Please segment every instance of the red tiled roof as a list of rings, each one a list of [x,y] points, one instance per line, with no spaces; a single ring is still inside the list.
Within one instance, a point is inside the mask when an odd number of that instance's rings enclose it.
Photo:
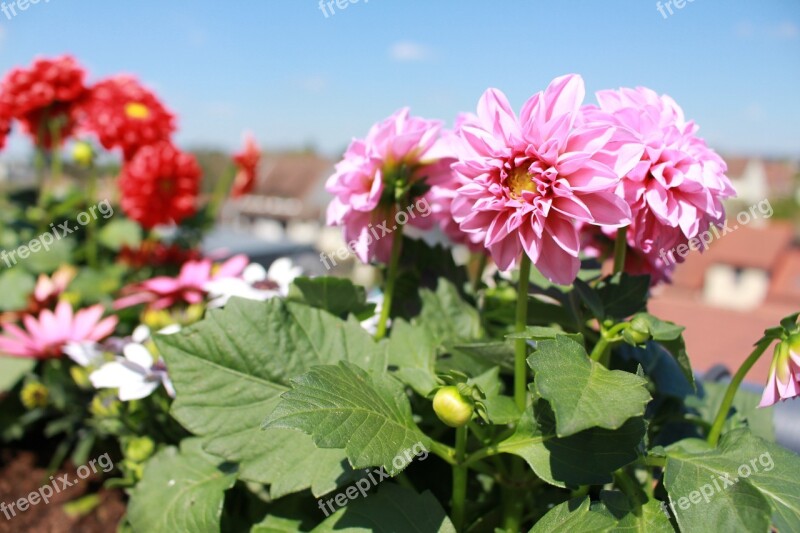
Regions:
[[[768,299],[793,304],[800,310],[800,250],[795,249],[788,252],[782,257],[775,271],[770,288]]]

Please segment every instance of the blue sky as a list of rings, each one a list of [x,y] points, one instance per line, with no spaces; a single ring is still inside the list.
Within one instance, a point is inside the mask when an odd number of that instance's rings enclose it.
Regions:
[[[157,92],[179,116],[179,143],[185,146],[212,145],[238,147],[243,130],[252,130],[263,144],[274,149],[312,144],[334,155],[353,137],[363,135],[371,124],[403,106],[411,106],[414,113],[451,122],[459,110],[473,110],[482,92],[491,85],[505,91],[516,108],[558,75],[576,71],[585,77],[589,93],[605,88],[644,85],[673,96],[701,127],[701,133],[718,151],[800,157],[800,0],[695,0],[663,17],[652,0],[457,0],[362,0],[325,17],[316,0],[173,0],[167,1],[42,0],[9,19],[0,12],[0,71],[29,62],[37,55],[75,54],[95,79],[120,72],[134,73]],[[18,139],[12,142],[11,153],[24,153],[25,143]]]

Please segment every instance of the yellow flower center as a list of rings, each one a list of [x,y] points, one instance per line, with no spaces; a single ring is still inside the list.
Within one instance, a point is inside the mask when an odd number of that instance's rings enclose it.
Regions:
[[[143,104],[136,102],[131,102],[125,105],[125,112],[128,117],[135,119],[147,119],[150,115],[150,110]]]
[[[537,188],[531,176],[525,168],[516,168],[509,176],[506,181],[506,185],[509,189],[511,198],[517,199],[521,197],[523,191],[536,192]]]

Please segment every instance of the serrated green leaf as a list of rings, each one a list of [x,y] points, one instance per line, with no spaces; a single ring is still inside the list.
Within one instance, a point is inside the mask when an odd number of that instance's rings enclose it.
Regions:
[[[684,340],[682,335],[673,340],[663,340],[658,342],[676,359],[685,377],[693,389],[693,391],[696,387],[694,375],[686,349]]]
[[[624,272],[605,279],[598,286],[597,293],[603,305],[604,318],[615,319],[624,319],[644,309],[646,305],[650,282],[649,276],[632,276]]]
[[[387,353],[389,366],[398,368],[393,374],[404,383],[410,386],[423,397],[428,395],[437,385],[435,367],[438,343],[426,325],[411,324],[402,319],[398,319],[393,323],[391,335],[388,341]]]
[[[574,289],[586,306],[592,313],[594,317],[602,320],[605,316],[605,312],[602,300],[597,292],[584,281],[576,279],[574,283]]]
[[[285,518],[269,515],[261,522],[255,525],[251,528],[250,533],[296,533],[301,531],[302,520]]]
[[[657,341],[669,341],[674,340],[681,336],[685,328],[672,322],[662,320],[648,313],[638,313],[634,318],[638,318],[645,321],[648,325],[650,333],[653,339]]]
[[[586,497],[582,499],[574,499],[561,503],[549,511],[535,524],[529,533],[561,533],[567,531],[571,533],[600,533],[612,531],[615,525],[615,520],[606,514],[591,510],[590,499]]]
[[[281,395],[281,401],[264,422],[264,428],[298,429],[312,436],[316,445],[322,448],[343,448],[354,469],[381,466],[394,475],[397,469],[392,462],[404,452],[421,444],[428,448],[430,441],[414,423],[408,399],[399,383],[389,376],[383,375],[370,376],[363,370],[352,364],[341,362],[336,366],[327,365],[314,367],[307,373],[292,380],[292,390]]]
[[[601,502],[592,510],[602,511],[606,513],[616,521],[616,525],[611,531],[615,533],[631,532],[646,533],[674,533],[675,531],[665,511],[665,504],[656,500],[649,500],[638,508],[634,508],[625,494],[618,491],[604,491],[600,493]]]
[[[664,477],[665,486],[668,491],[673,512],[681,529],[687,531],[767,531],[772,522],[780,532],[800,531],[800,457],[777,445],[756,437],[748,429],[738,429],[723,435],[718,447],[713,449],[704,441],[693,439],[678,442],[666,450],[668,454]]]
[[[231,488],[236,481],[235,465],[225,464],[223,460],[203,451],[198,439],[189,439],[182,442],[180,450],[174,447],[165,448],[157,454],[145,465],[143,478],[132,491],[127,516],[134,530],[155,533],[172,533],[177,531],[217,533],[220,529],[220,521],[225,491]]]
[[[177,393],[172,412],[176,419],[189,430],[205,439],[206,449],[240,465],[241,479],[269,484],[272,497],[310,488],[316,497],[329,492],[352,475],[341,450],[319,450],[309,437],[298,432],[278,429],[265,431],[260,429],[264,419],[279,402],[279,395],[289,389],[291,378],[302,374],[315,365],[330,364],[346,360],[381,373],[385,367],[385,351],[357,324],[340,320],[326,312],[296,303],[285,303],[276,298],[263,303],[233,298],[224,309],[210,311],[204,320],[175,335],[157,337],[156,342],[168,365]]]
[[[344,319],[351,313],[360,320],[365,320],[373,316],[375,309],[375,304],[367,302],[366,290],[347,279],[334,277],[322,277],[312,278],[302,277],[294,280],[293,285],[290,289],[289,299],[303,302],[313,307],[325,310]]]
[[[454,343],[460,341],[471,341],[481,337],[481,325],[479,313],[475,308],[463,300],[454,285],[445,279],[440,278],[436,292],[425,289],[420,292],[423,304],[421,313],[415,321],[427,326],[435,337],[440,343]]]
[[[560,336],[566,337],[574,340],[579,343],[583,343],[583,335],[579,333],[568,333],[560,329],[552,327],[534,326],[528,326],[524,331],[507,335],[506,336],[507,339],[520,339],[518,338],[533,340],[537,341],[553,339]]]
[[[647,380],[627,372],[608,369],[588,357],[582,345],[565,336],[559,336],[552,340],[539,341],[535,352],[527,360],[535,374],[535,387],[540,396],[550,402],[556,418],[558,437],[566,437],[592,427],[616,429],[622,426],[626,420],[643,415],[647,404],[652,399],[646,389]]]
[[[624,344],[617,348],[617,353],[625,359],[634,361],[643,367],[644,373],[654,382],[659,393],[681,399],[693,394],[695,390],[687,379],[677,360],[662,346],[658,342],[648,341],[644,347],[635,347]]]
[[[497,446],[497,452],[517,455],[525,459],[538,476],[549,483],[560,487],[593,484],[602,484],[610,482],[614,471],[634,461],[638,456],[637,449],[645,433],[644,421],[638,418],[629,420],[618,430],[592,428],[565,438],[556,437],[554,416],[547,402],[539,401],[534,409],[530,407],[521,418],[515,434]]]
[[[386,483],[375,493],[371,493],[368,498],[361,498],[348,502],[347,506],[338,511],[313,530],[313,533],[456,533],[455,528],[438,501],[430,492],[418,494],[411,490],[394,484]]]

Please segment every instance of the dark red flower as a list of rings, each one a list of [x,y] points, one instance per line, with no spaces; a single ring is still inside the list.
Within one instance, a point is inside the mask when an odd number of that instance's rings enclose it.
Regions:
[[[245,146],[242,151],[234,155],[233,159],[238,167],[238,171],[235,178],[231,193],[231,198],[237,198],[250,193],[255,185],[257,176],[257,170],[262,155],[255,140],[252,135],[248,134],[245,139]]]
[[[132,158],[139,148],[162,141],[168,140],[175,129],[174,117],[153,93],[141,85],[135,78],[128,76],[119,76],[99,82],[91,88],[89,95],[81,108],[85,128],[96,135],[101,143],[106,149],[121,148],[126,159]]]
[[[23,125],[23,129],[32,137],[37,144],[45,148],[51,148],[56,140],[53,135],[58,135],[58,144],[63,143],[73,132],[77,123],[76,116],[77,105],[86,94],[86,89],[84,85],[85,71],[72,56],[64,56],[54,59],[37,59],[30,68],[16,68],[9,72],[0,84],[0,108],[5,108],[13,119],[17,119]]]
[[[175,244],[168,245],[160,242],[149,241],[145,241],[137,248],[132,248],[126,245],[120,250],[117,260],[134,268],[172,266],[180,266],[189,261],[198,260],[202,257],[198,250],[187,249]]]
[[[156,144],[141,147],[132,158],[124,164],[120,178],[120,187],[122,195],[121,205],[127,215],[148,229],[161,224],[178,223],[185,218],[194,214],[196,210],[196,203],[201,175],[201,170],[194,156],[182,152],[167,141],[162,141]]]

